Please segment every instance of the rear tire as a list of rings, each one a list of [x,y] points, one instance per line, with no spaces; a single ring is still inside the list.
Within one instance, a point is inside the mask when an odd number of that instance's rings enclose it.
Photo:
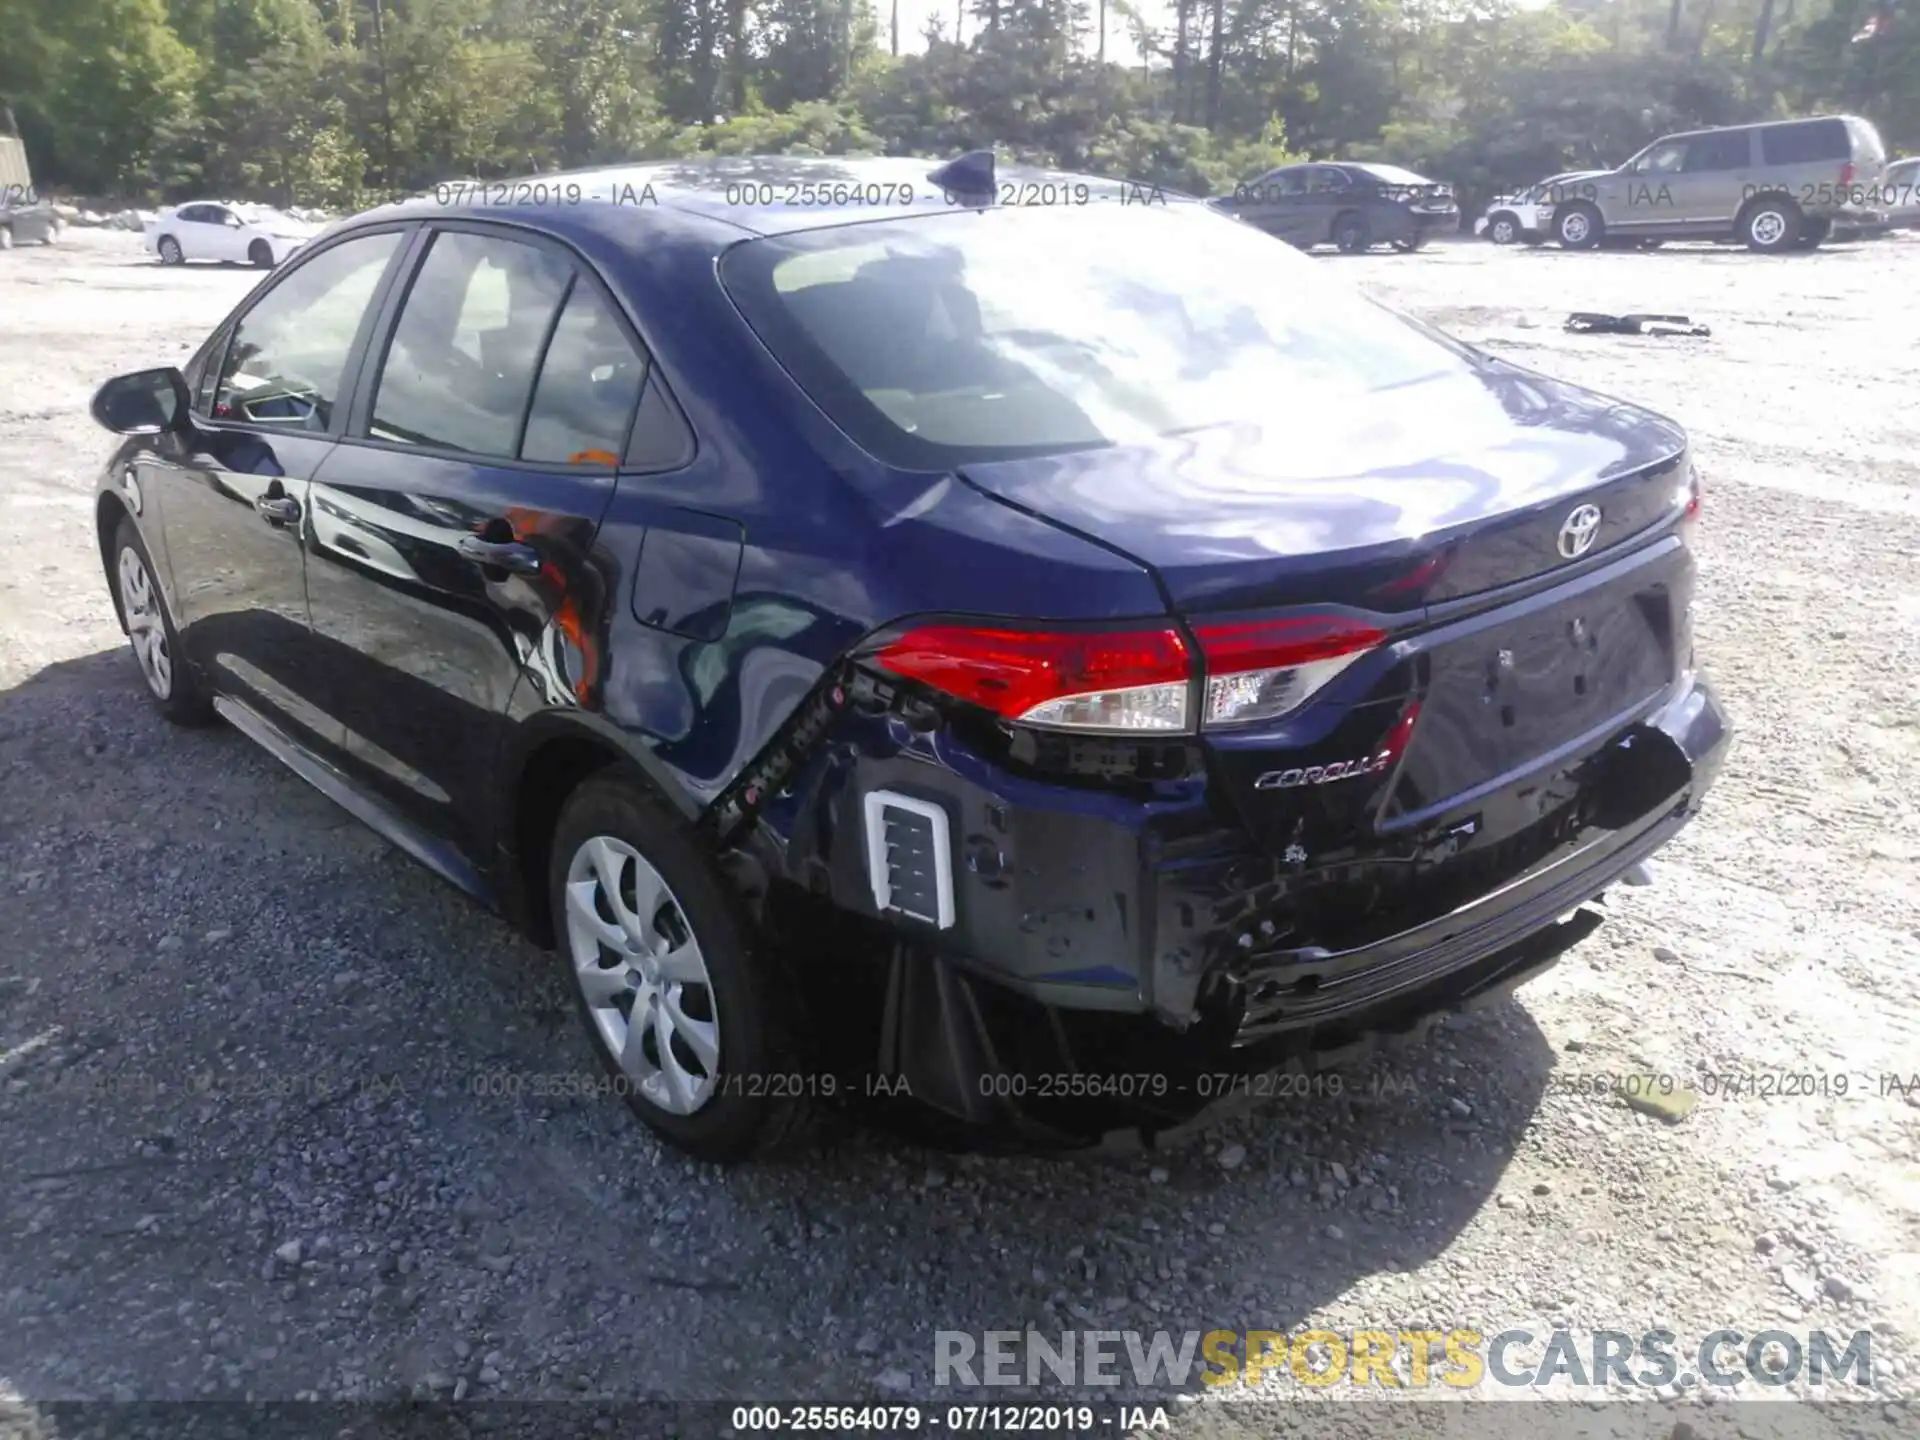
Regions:
[[[1587,202],[1578,202],[1563,209],[1554,219],[1555,237],[1563,248],[1574,250],[1590,250],[1600,246],[1605,236],[1605,223],[1597,208]]]
[[[10,225],[0,225],[0,251],[7,251],[13,247],[13,233]]]
[[[778,965],[759,946],[736,898],[685,824],[636,778],[605,773],[587,780],[563,806],[549,855],[549,900],[556,938],[590,1041],[635,1115],[665,1141],[696,1158],[723,1164],[789,1147],[803,1136],[814,1113],[815,1071],[802,1061],[800,1001]]]
[[[184,264],[185,258],[179,243],[172,236],[162,236],[158,243],[157,249],[160,261],[164,265],[178,266]]]
[[[1330,237],[1338,250],[1344,254],[1363,254],[1372,244],[1368,225],[1363,215],[1349,211],[1337,216],[1331,228]]]
[[[1815,249],[1830,237],[1833,229],[1833,222],[1829,219],[1803,219],[1802,227],[1793,249],[1808,251]]]
[[[1751,250],[1757,253],[1780,253],[1795,248],[1801,234],[1803,216],[1791,199],[1768,195],[1753,200],[1739,217],[1735,227],[1738,238]]]
[[[115,531],[110,571],[133,651],[149,694],[159,712],[171,722],[185,726],[208,725],[215,717],[210,698],[184,659],[178,635],[144,543],[131,518],[123,515]]]
[[[1426,237],[1423,231],[1416,230],[1409,236],[1401,239],[1397,239],[1392,242],[1393,249],[1401,253],[1412,253],[1418,250],[1424,245]]]

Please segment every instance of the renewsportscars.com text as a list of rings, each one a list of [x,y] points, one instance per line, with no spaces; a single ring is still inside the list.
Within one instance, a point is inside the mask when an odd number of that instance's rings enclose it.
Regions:
[[[1070,1386],[1257,1386],[1276,1381],[1319,1387],[1337,1385],[1470,1389],[1490,1384],[1507,1388],[1710,1386],[1780,1388],[1802,1378],[1811,1388],[1842,1383],[1869,1388],[1872,1383],[1872,1334],[1718,1329],[1691,1343],[1664,1329],[1641,1332],[1513,1329],[1491,1333],[1459,1328],[1447,1330],[1257,1331],[1099,1331],[938,1331],[935,1336],[934,1385],[1034,1386],[1049,1381]]]

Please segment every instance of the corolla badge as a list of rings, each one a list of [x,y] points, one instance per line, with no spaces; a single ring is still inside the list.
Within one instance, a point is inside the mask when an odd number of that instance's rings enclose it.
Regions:
[[[1558,552],[1565,559],[1574,559],[1586,553],[1593,546],[1602,518],[1602,513],[1598,506],[1588,503],[1579,506],[1569,513],[1559,529],[1557,543]]]
[[[1262,790],[1293,788],[1306,785],[1316,785],[1378,773],[1392,764],[1396,752],[1390,747],[1372,756],[1349,761],[1336,761],[1331,764],[1272,771],[1261,774],[1254,782],[1255,789]]]

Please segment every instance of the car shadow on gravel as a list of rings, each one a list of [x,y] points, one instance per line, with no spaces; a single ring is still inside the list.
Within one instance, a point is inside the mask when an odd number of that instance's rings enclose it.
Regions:
[[[1524,1008],[1511,999],[1441,1024],[1164,1151],[1100,1160],[942,1154],[864,1127],[843,1127],[802,1158],[723,1172],[664,1151],[606,1090],[551,958],[356,824],[231,730],[177,731],[150,713],[131,658],[118,649],[52,665],[0,696],[0,762],[12,799],[0,822],[0,930],[14,939],[0,966],[0,1388],[31,1399],[477,1398],[1005,1400],[1019,1391],[935,1385],[938,1331],[1286,1330],[1312,1313],[1409,1330],[1470,1322],[1396,1279],[1442,1254],[1503,1188],[1518,1219],[1551,1241],[1556,1199],[1506,1178],[1553,1068],[1550,1048]]]

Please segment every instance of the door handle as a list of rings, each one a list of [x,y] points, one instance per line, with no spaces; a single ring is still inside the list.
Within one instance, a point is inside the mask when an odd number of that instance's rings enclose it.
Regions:
[[[517,541],[489,541],[477,535],[468,534],[459,538],[456,548],[463,557],[480,565],[525,574],[539,573],[542,563],[541,556],[534,547]]]
[[[301,513],[298,501],[283,495],[265,495],[254,500],[255,510],[271,524],[280,525],[297,521]]]

